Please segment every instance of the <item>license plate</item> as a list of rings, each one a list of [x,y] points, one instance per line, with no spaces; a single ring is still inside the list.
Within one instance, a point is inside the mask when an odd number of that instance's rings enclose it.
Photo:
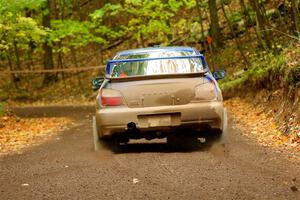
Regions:
[[[152,116],[148,118],[148,123],[149,127],[165,126],[170,126],[171,124],[171,116],[169,115],[161,115],[157,116]]]

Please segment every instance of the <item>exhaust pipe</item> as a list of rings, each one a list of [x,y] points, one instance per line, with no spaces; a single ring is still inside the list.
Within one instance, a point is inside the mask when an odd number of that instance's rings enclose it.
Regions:
[[[127,124],[127,128],[128,130],[132,130],[137,129],[136,126],[137,125],[133,122],[131,122]]]
[[[139,130],[137,128],[135,123],[133,122],[131,122],[127,124],[127,128],[126,132],[128,133],[129,137],[129,138],[134,139],[140,139],[140,137]]]

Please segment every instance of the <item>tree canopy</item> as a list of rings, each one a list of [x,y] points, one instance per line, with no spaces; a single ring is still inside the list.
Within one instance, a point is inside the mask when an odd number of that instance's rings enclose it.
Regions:
[[[43,67],[39,64],[44,63],[44,68],[61,68],[70,63],[67,58],[76,56],[75,66],[81,65],[78,56],[87,57],[95,55],[100,63],[104,63],[103,50],[108,49],[123,43],[123,48],[131,48],[151,46],[155,44],[164,45],[184,45],[197,46],[200,50],[216,55],[219,50],[226,49],[224,42],[234,39],[238,50],[244,63],[248,63],[249,57],[241,44],[241,38],[247,38],[256,42],[256,47],[266,50],[278,51],[283,42],[274,38],[280,38],[284,35],[288,35],[292,38],[297,39],[299,35],[299,1],[294,0],[290,5],[281,1],[247,0],[125,0],[120,1],[110,0],[102,1],[85,0],[0,0],[0,70],[27,69]],[[53,77],[44,77],[48,79],[53,79]]]

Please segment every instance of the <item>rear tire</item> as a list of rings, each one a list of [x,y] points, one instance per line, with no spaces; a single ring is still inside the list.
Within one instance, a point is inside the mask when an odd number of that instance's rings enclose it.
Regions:
[[[219,129],[210,129],[212,130],[208,130],[205,134],[205,143],[207,144],[211,144],[217,142],[219,142],[221,140],[223,133],[223,131]]]

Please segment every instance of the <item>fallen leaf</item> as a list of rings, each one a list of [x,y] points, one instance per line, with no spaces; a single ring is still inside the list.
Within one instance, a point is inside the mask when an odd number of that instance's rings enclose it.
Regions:
[[[133,178],[133,184],[135,184],[139,182],[140,181],[136,178]]]
[[[294,192],[298,192],[298,188],[295,186],[291,186],[290,189]]]

